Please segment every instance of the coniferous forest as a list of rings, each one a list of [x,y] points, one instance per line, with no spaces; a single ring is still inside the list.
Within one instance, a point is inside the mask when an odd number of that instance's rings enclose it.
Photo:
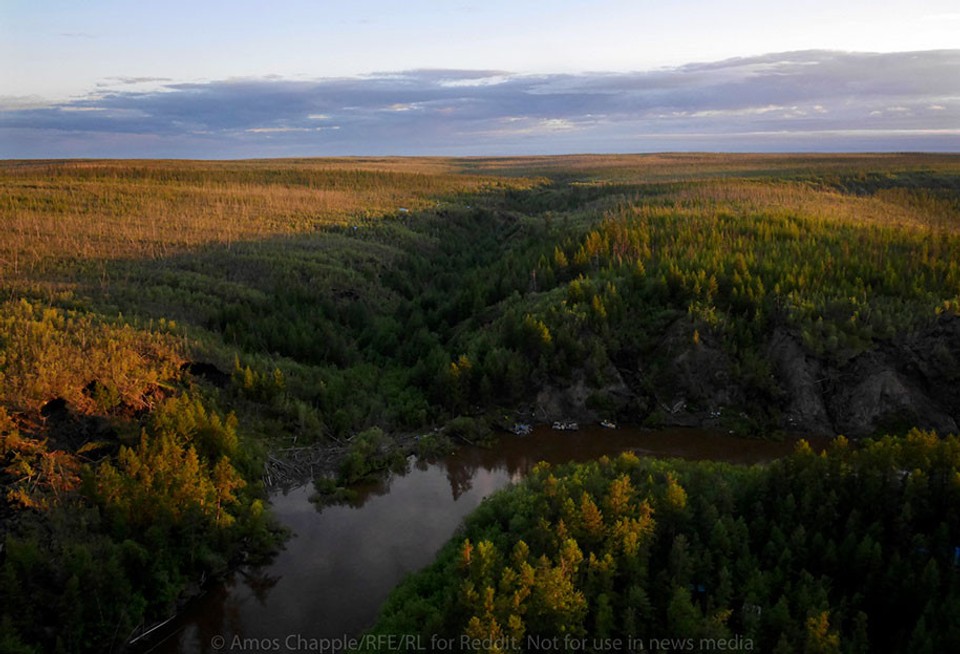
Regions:
[[[904,438],[884,438],[856,448],[842,437],[820,456],[802,442],[794,455],[765,466],[740,467],[727,464],[641,459],[630,453],[592,463],[553,468],[543,463],[521,484],[497,495],[478,509],[430,568],[410,578],[393,593],[373,634],[411,634],[421,643],[442,643],[452,651],[593,651],[928,652],[953,651],[960,647],[960,587],[959,440],[914,430]]]
[[[289,535],[271,516],[268,492],[279,485],[317,480],[319,495],[349,496],[351,485],[403,465],[408,455],[434,456],[462,443],[495,445],[513,424],[604,420],[652,429],[686,425],[760,440],[843,435],[822,452],[802,442],[791,457],[754,467],[642,459],[630,453],[578,466],[539,466],[526,480],[484,502],[428,568],[397,588],[371,632],[455,638],[459,650],[542,650],[558,637],[561,651],[611,651],[614,640],[650,649],[650,638],[689,639],[704,652],[717,641],[769,652],[940,652],[960,649],[960,448],[960,157],[945,155],[688,155],[503,158],[325,159],[242,161],[3,161],[0,169],[0,652],[116,652],[228,570],[268,560]],[[306,474],[289,455],[306,450],[314,457]]]

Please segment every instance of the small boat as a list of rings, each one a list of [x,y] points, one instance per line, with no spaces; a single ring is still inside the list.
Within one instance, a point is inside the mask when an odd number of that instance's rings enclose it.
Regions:
[[[569,421],[555,421],[552,426],[553,429],[559,431],[575,431],[579,429],[579,426],[577,422]]]
[[[605,428],[610,429],[617,429],[617,425],[613,421],[606,419],[600,421],[600,425]]]

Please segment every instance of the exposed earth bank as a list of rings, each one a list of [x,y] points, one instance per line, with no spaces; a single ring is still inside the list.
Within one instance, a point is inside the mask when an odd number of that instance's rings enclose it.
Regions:
[[[772,378],[745,382],[738,364],[715,336],[705,334],[691,341],[689,320],[679,319],[665,332],[650,358],[655,365],[639,359],[635,365],[607,369],[596,375],[603,383],[591,385],[581,372],[569,384],[546,383],[536,398],[534,417],[542,422],[569,419],[591,422],[615,415],[626,421],[662,426],[728,427],[749,419],[743,408],[760,402],[772,404],[774,426],[791,432],[859,437],[917,427],[936,430],[940,434],[957,433],[960,422],[960,316],[943,314],[930,326],[894,339],[879,341],[874,348],[841,361],[818,355],[805,348],[799,334],[785,326],[775,329],[763,347]]]

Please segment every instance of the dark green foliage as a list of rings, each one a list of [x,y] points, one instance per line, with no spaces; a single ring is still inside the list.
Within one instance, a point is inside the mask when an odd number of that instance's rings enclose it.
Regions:
[[[44,513],[20,512],[15,529],[6,535],[0,567],[0,642],[14,650],[19,638],[50,652],[117,651],[143,625],[168,617],[188,586],[196,586],[204,576],[222,574],[229,565],[248,555],[260,556],[277,546],[278,535],[253,484],[247,484],[237,468],[250,472],[263,466],[239,441],[236,419],[211,410],[198,399],[185,395],[166,401],[155,410],[136,447],[122,447],[116,460],[81,467],[82,487],[47,504]]]
[[[5,543],[0,569],[0,650],[102,651],[122,642],[141,621],[163,617],[190,581],[271,546],[273,539],[259,494],[260,453],[276,437],[301,445],[350,442],[338,481],[319,482],[318,494],[349,500],[345,485],[406,461],[391,434],[447,426],[417,443],[420,455],[436,454],[449,439],[484,440],[486,416],[527,407],[544,387],[586,386],[586,408],[609,417],[655,425],[668,419],[662,390],[676,384],[677,353],[709,351],[739,395],[720,422],[724,429],[768,436],[785,400],[765,348],[771,330],[786,330],[803,342],[804,354],[837,365],[960,311],[960,168],[952,157],[725,157],[673,156],[506,161],[67,162],[0,166],[0,261],[0,288],[9,299],[0,304],[0,511]],[[606,534],[611,516],[604,475],[587,475],[560,506],[539,506],[536,492],[498,514],[476,534],[479,565],[470,601],[485,600],[491,565],[513,569],[515,578],[497,581],[490,611],[468,613],[459,588],[407,600],[430,629],[459,629],[475,616],[471,634],[516,633],[502,593],[523,593],[530,574],[538,584],[523,624],[530,632],[568,623],[574,634],[653,633],[667,624],[716,637],[726,629],[750,634],[768,650],[832,651],[839,632],[843,651],[867,651],[898,615],[911,625],[888,643],[926,652],[955,630],[954,570],[937,549],[954,536],[952,507],[927,500],[945,485],[934,475],[906,476],[900,485],[870,474],[819,492],[823,470],[800,485],[792,477],[720,470],[703,481],[695,469],[653,466],[650,481],[628,474],[635,493],[650,494],[657,536],[612,571],[604,557],[628,546]],[[935,351],[935,378],[956,382],[956,354],[945,341]],[[185,360],[211,362],[224,381],[212,385],[181,370]],[[38,413],[53,399],[79,427],[72,431]],[[906,431],[914,416],[887,416],[886,428]],[[860,594],[836,599],[855,579],[866,584]],[[462,613],[439,618],[433,606],[458,605]],[[530,508],[557,513],[544,528]],[[886,503],[899,508],[879,519],[871,512]],[[936,564],[919,566],[917,552],[930,552]],[[505,536],[524,533],[528,553]],[[579,584],[593,601],[582,603],[570,586]],[[628,403],[616,389],[621,380],[631,388]],[[826,588],[822,576],[836,572],[836,588]],[[706,411],[711,398],[686,397]]]
[[[390,438],[379,428],[372,428],[357,435],[351,440],[346,454],[341,463],[339,473],[339,481],[343,484],[349,484],[375,477],[382,473],[392,469],[404,468],[406,464],[406,457],[394,441]]]
[[[372,633],[438,634],[450,638],[514,638],[521,651],[534,651],[528,639],[591,635],[627,639],[692,638],[702,648],[711,639],[749,638],[752,651],[819,652],[899,652],[922,646],[937,651],[955,651],[960,644],[960,583],[953,549],[960,544],[960,439],[915,431],[904,439],[886,438],[856,448],[840,438],[820,456],[802,442],[794,455],[764,467],[740,468],[725,464],[646,460],[627,454],[616,459],[554,469],[542,463],[521,485],[496,494],[468,519],[463,533],[446,546],[433,565],[397,588]]]
[[[448,434],[442,434],[438,432],[421,435],[416,437],[416,455],[418,459],[430,460],[450,454],[454,451],[455,447]]]
[[[460,416],[447,423],[444,432],[446,436],[452,439],[477,445],[489,444],[493,437],[490,427],[482,420],[466,416]]]
[[[263,191],[275,213],[269,237],[235,239],[150,260],[114,261],[94,274],[75,270],[98,309],[156,318],[177,318],[212,358],[236,364],[232,384],[238,415],[256,431],[293,433],[303,442],[345,438],[371,427],[406,431],[494,408],[511,409],[532,399],[547,383],[557,386],[582,378],[597,391],[587,408],[625,420],[657,422],[650,413],[663,403],[680,345],[697,344],[724,355],[723,371],[738,389],[728,415],[747,414],[724,428],[759,435],[778,422],[785,393],[774,377],[766,347],[772,330],[780,328],[797,337],[811,355],[837,365],[890,339],[930,325],[938,312],[955,312],[960,281],[956,163],[950,160],[906,158],[747,160],[733,172],[736,161],[708,161],[702,170],[680,157],[659,169],[643,160],[558,161],[547,167],[551,180],[506,180],[497,185],[451,174],[410,176],[397,161],[397,172],[257,166],[185,167],[181,176],[171,169],[130,166],[128,184],[208,181],[233,193]],[[385,194],[443,192],[443,200],[403,214],[386,211],[324,222],[316,216],[307,231],[278,206],[274,189],[342,190],[356,178],[355,200],[374,189],[380,207]],[[619,369],[638,372],[630,384],[641,400],[627,405],[603,394]],[[61,179],[99,180],[105,171],[60,170]],[[114,383],[95,387],[97,403],[115,403]],[[713,401],[682,394],[701,411]],[[103,276],[125,280],[102,293]],[[260,173],[262,187],[232,187],[236,183],[251,184]],[[898,432],[911,424],[884,424]]]

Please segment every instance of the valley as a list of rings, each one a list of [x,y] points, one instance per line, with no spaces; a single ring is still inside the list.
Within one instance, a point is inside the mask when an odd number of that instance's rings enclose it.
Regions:
[[[939,580],[928,590],[948,607],[958,591],[949,548],[959,540],[955,440],[960,414],[960,157],[949,155],[663,155],[492,158],[367,158],[224,161],[0,161],[0,485],[0,649],[12,651],[117,651],[218,579],[264,565],[291,535],[272,516],[269,493],[310,482],[325,511],[356,500],[358,489],[409,465],[408,458],[439,460],[462,448],[504,449],[514,426],[577,422],[587,439],[602,439],[601,420],[644,434],[692,428],[723,435],[726,461],[757,442],[790,443],[804,437],[818,448],[840,433],[850,439],[821,460],[719,470],[739,508],[761,487],[787,502],[783,486],[809,479],[822,466],[860,465],[892,494],[891,470],[919,470],[943,499],[905,481],[895,498],[872,487],[859,498],[849,479],[811,491],[810,503],[835,493],[844,520],[885,496],[897,512],[926,512],[891,528],[892,515],[857,517],[855,550],[869,533],[886,565],[895,552],[909,573],[923,576],[927,561],[904,562],[913,548],[935,549]],[[563,472],[578,522],[585,510],[577,474],[591,476],[596,502],[625,473],[636,489],[631,510],[663,489],[643,474],[713,493],[695,464],[647,463],[641,458]],[[720,599],[678,599],[672,619],[665,605],[634,621],[631,634],[704,631],[683,601],[695,603],[707,623],[732,602],[776,607],[776,586],[747,587],[755,566],[743,563],[734,589]],[[797,626],[834,609],[822,631],[874,641],[884,633],[857,621],[872,605],[888,623],[898,609],[825,593],[825,599],[789,606]],[[393,625],[452,634],[467,628],[490,637],[511,618],[505,607],[473,616],[476,597],[440,623],[420,623],[389,608],[381,632]],[[616,611],[635,610],[640,597],[615,580],[583,606],[583,634],[618,633],[593,602],[602,593]],[[650,550],[665,556],[691,520],[704,520],[700,504]],[[528,527],[515,524],[496,537],[500,563]],[[923,605],[890,643],[918,642]],[[597,556],[619,557],[608,537],[584,533]],[[552,622],[542,607],[528,633],[549,634]],[[758,641],[774,649],[773,627],[756,623]],[[777,538],[768,519],[748,541]],[[667,596],[692,582],[656,581]],[[942,625],[943,644],[958,633],[955,625]],[[474,589],[497,585],[478,571]],[[742,635],[750,620],[727,616]],[[544,516],[568,510],[550,500]],[[843,527],[836,514],[817,528]],[[705,575],[720,574],[698,553]],[[565,544],[542,542],[549,557]],[[926,622],[949,619],[932,608]],[[661,497],[649,506],[669,515]],[[613,534],[616,521],[594,525]]]

